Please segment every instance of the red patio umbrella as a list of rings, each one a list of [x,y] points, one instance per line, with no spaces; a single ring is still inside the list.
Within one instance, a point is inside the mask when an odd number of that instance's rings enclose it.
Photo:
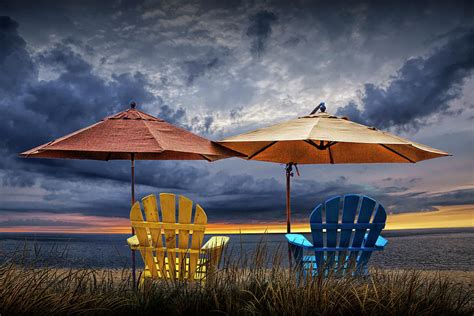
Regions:
[[[135,193],[134,160],[205,160],[210,161],[240,155],[240,154],[165,121],[136,109],[136,104],[132,102],[129,109],[105,118],[99,122],[50,142],[24,152],[19,155],[28,158],[60,158],[65,159],[114,160],[131,160],[131,204],[135,203]],[[135,255],[132,250],[132,260],[133,280],[135,283]]]

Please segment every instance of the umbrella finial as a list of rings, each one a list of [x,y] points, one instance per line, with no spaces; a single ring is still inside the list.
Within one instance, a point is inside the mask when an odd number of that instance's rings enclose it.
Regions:
[[[321,102],[310,114],[311,115],[316,114],[319,109],[323,114],[326,110],[325,102]]]
[[[130,107],[131,109],[135,109],[136,107],[136,102],[132,101],[131,103],[130,101]]]

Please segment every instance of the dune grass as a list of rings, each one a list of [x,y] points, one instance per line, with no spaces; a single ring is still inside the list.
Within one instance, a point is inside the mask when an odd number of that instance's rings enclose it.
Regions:
[[[170,315],[206,315],[210,314],[237,315],[412,315],[474,315],[473,291],[462,284],[456,283],[440,275],[430,277],[419,271],[390,271],[374,269],[369,277],[315,277],[299,282],[295,274],[289,271],[282,262],[280,253],[269,254],[265,245],[261,243],[253,253],[244,255],[226,251],[222,269],[204,283],[192,282],[147,282],[145,286],[137,288],[132,282],[129,270],[98,269],[89,268],[79,269],[68,269],[41,265],[38,261],[20,259],[18,254],[3,254],[0,267],[0,315],[6,315]]]

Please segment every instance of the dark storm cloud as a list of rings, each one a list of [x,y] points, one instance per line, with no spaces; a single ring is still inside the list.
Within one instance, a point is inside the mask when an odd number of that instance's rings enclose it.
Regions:
[[[267,42],[271,35],[272,31],[272,26],[278,19],[275,13],[269,11],[263,10],[253,15],[249,18],[250,22],[246,34],[251,40],[251,46],[250,50],[252,54],[258,57],[262,55],[266,48]]]
[[[204,118],[203,126],[205,130],[207,133],[209,132],[211,127],[214,122],[214,118],[212,116],[208,116]]]
[[[177,123],[186,116],[183,109],[173,110],[169,105],[165,105],[161,97],[150,92],[151,84],[149,78],[141,72],[114,74],[107,80],[95,74],[92,66],[70,45],[71,41],[57,43],[51,48],[32,56],[26,49],[26,43],[17,32],[18,24],[8,17],[1,17],[0,22],[0,36],[1,40],[0,63],[2,71],[0,75],[0,93],[2,97],[0,105],[10,111],[5,123],[0,128],[2,133],[10,137],[1,139],[2,148],[13,152],[17,152],[45,142],[53,138],[95,122],[116,111],[125,109],[132,99],[140,105],[151,106],[160,109],[160,113],[173,123]],[[58,77],[50,80],[39,80],[38,71],[41,67],[55,74]],[[32,134],[31,127],[42,126]]]
[[[18,170],[6,170],[4,176],[3,174],[2,181],[4,186],[15,187],[30,187],[34,185],[35,184],[35,180],[30,175],[26,174],[25,173]]]
[[[385,207],[392,214],[414,211],[429,210],[435,210],[436,206],[449,205],[464,205],[474,203],[474,190],[457,190],[435,195],[424,192],[394,194],[386,193],[383,188],[376,189],[350,183],[333,185],[323,182],[310,181],[306,184],[315,185],[311,189],[301,190],[300,186],[293,190],[292,201],[292,217],[294,221],[307,221],[309,214],[315,206],[332,196],[348,194],[362,194],[367,195],[375,199]],[[278,221],[283,222],[285,218],[285,197],[284,188],[281,184],[279,189],[269,190],[265,193],[258,193],[251,191],[243,191],[239,194],[222,195],[219,199],[209,199],[204,196],[194,199],[198,203],[205,209],[211,222],[245,222],[251,220],[266,222]],[[85,204],[73,205],[69,202],[55,207],[47,202],[55,202],[59,199],[64,198],[63,194],[51,195],[43,203],[27,204],[22,208],[17,205],[2,207],[2,211],[11,211],[17,213],[33,213],[39,211],[54,213],[80,213],[85,215],[127,217],[127,211],[129,207],[129,197],[124,195],[119,196],[115,199],[95,199],[89,195],[84,200]],[[172,191],[175,193],[190,196],[188,192]],[[18,225],[27,225],[22,222],[12,223],[7,226]],[[159,193],[154,191],[147,192],[143,190],[143,194]],[[325,188],[326,184],[330,188],[330,192]],[[76,198],[76,195],[70,196]]]
[[[219,66],[220,62],[219,57],[212,57],[208,58],[201,59],[186,61],[182,64],[185,71],[187,76],[186,78],[186,82],[188,86],[193,84],[194,80],[204,75],[208,71],[213,69]]]
[[[418,57],[407,60],[390,82],[387,87],[379,86],[369,83],[365,84],[362,93],[362,104],[359,106],[353,101],[338,110],[337,115],[347,115],[351,120],[382,128],[396,127],[401,129],[418,128],[434,115],[439,114],[448,114],[454,112],[450,108],[450,102],[462,96],[462,86],[465,79],[471,75],[474,67],[474,29],[462,32],[441,47],[436,49],[427,57]]]
[[[18,153],[93,123],[114,112],[125,109],[131,100],[136,101],[140,106],[144,105],[159,109],[158,115],[171,123],[178,123],[187,116],[183,108],[174,109],[164,103],[161,97],[150,92],[151,85],[148,77],[140,72],[130,73],[114,74],[107,80],[95,74],[92,65],[76,52],[70,41],[57,43],[50,49],[45,50],[33,56],[26,49],[26,44],[17,31],[18,23],[7,17],[0,17],[0,36],[2,48],[0,52],[0,82],[5,83],[0,86],[0,106],[8,115],[4,116],[0,129],[1,135],[9,135],[0,139],[1,150],[4,156],[0,163],[0,167],[4,170],[2,180],[5,185],[22,187],[35,185],[35,177],[41,176],[67,179],[72,176],[88,179],[108,179],[125,182],[129,182],[129,170],[108,164],[104,166],[97,162],[85,162],[61,160],[36,159],[27,161],[17,157]],[[178,186],[176,178],[163,176],[159,171],[152,176],[142,175],[143,184],[155,185],[166,178],[170,186]],[[40,80],[37,73],[40,68],[46,69],[55,74],[56,78],[49,80]],[[191,174],[177,174],[183,177],[192,175],[196,177],[203,173],[195,168],[188,168],[186,172]],[[203,122],[198,119],[196,124],[203,124],[208,128],[213,121],[205,118]],[[178,183],[186,184],[186,180]]]
[[[36,70],[32,61],[26,49],[26,42],[17,34],[18,23],[9,17],[4,16],[0,16],[0,63],[2,71],[0,75],[0,95],[4,96],[8,92],[22,92],[24,86],[28,84],[33,76],[36,74]]]
[[[186,111],[182,108],[179,108],[175,110],[168,105],[163,105],[160,110],[158,117],[166,121],[171,122],[178,122],[182,120],[186,115]]]
[[[147,162],[137,161],[137,178],[142,182],[149,183],[151,187],[140,187],[140,196],[159,193],[153,186],[166,186],[165,191],[188,196],[203,206],[213,222],[223,221],[236,222],[248,219],[267,221],[284,220],[283,211],[285,207],[285,188],[283,183],[272,177],[258,178],[248,174],[230,175],[224,171],[212,175],[202,169],[192,168],[175,168],[172,164],[166,168],[160,167],[157,162]],[[332,181],[301,180],[293,177],[292,186],[292,202],[293,216],[295,220],[306,220],[309,213],[316,205],[331,196],[347,194],[364,194],[372,197],[381,203],[391,212],[396,213],[425,210],[433,210],[438,205],[458,205],[474,203],[474,189],[457,190],[434,194],[422,191],[414,192],[408,191],[410,187],[374,186],[355,183],[346,177],[340,177]],[[48,192],[43,202],[27,202],[3,203],[2,211],[29,212],[39,211],[57,213],[71,212],[92,215],[126,217],[129,206],[129,184],[124,181],[118,186],[116,180],[104,180],[107,175],[96,173],[97,180],[84,179],[79,182],[69,176],[69,180],[53,178],[43,179],[40,186]],[[87,186],[102,188],[103,193],[107,192],[105,198],[100,192],[92,193]],[[124,178],[128,178],[127,169],[116,168],[118,172],[123,174]],[[148,171],[152,168],[155,173],[152,177]],[[108,167],[107,163],[102,163],[101,167]],[[110,172],[114,172],[111,167]]]
[[[0,16],[0,31],[1,29],[0,37],[3,41],[0,41],[0,61],[3,63],[6,57],[10,55],[17,49],[23,49],[27,43],[23,39],[17,36],[17,30],[18,26],[19,26],[17,22],[6,16]]]
[[[372,197],[385,206],[388,211],[393,213],[414,212],[422,210],[434,210],[435,206],[446,205],[462,205],[474,203],[474,189],[457,190],[436,194],[432,194],[428,192],[408,192],[409,187],[375,187],[353,183],[346,179],[340,178],[334,181],[322,182],[311,180],[293,180],[292,185],[292,217],[296,220],[307,220],[308,215],[314,207],[329,197],[347,194],[363,194]],[[244,221],[248,216],[255,220],[270,221],[283,221],[285,205],[285,186],[272,178],[258,180],[249,175],[239,176],[236,181],[224,178],[216,179],[218,184],[225,182],[226,186],[212,193],[227,197],[219,201],[213,200],[209,203],[201,203],[215,221],[224,220],[231,221]]]
[[[242,113],[244,109],[243,107],[237,107],[239,108],[235,108],[230,111],[229,115],[232,120],[234,120],[238,118],[242,117]]]
[[[456,190],[448,192],[438,193],[433,194],[427,193],[427,197],[429,198],[429,204],[434,205],[449,205],[474,204],[474,190],[470,189],[459,189],[461,190]]]
[[[192,129],[202,134],[202,135],[209,136],[211,135],[213,131],[214,117],[210,115],[206,115],[208,116],[200,117],[195,117],[191,120],[191,124],[190,129]]]
[[[92,66],[75,50],[74,43],[70,41],[58,43],[51,48],[31,56],[26,49],[26,43],[17,33],[18,24],[9,18],[2,18],[0,33],[5,48],[2,52],[11,52],[2,56],[0,79],[6,81],[13,79],[9,85],[2,85],[0,105],[7,115],[0,127],[0,132],[9,137],[3,137],[0,141],[3,158],[0,162],[3,185],[10,187],[31,187],[36,184],[46,192],[42,202],[14,201],[2,201],[2,210],[13,210],[17,212],[25,212],[41,210],[51,212],[81,212],[85,214],[103,215],[124,214],[129,202],[129,188],[130,174],[129,165],[119,162],[107,162],[38,159],[28,160],[16,157],[19,152],[40,144],[97,121],[115,111],[122,110],[132,98],[141,105],[158,108],[160,116],[173,123],[178,123],[186,117],[185,109],[173,109],[160,98],[149,91],[150,85],[148,77],[138,72],[132,73],[114,74],[107,80],[95,74]],[[182,190],[192,185],[208,174],[206,170],[193,167],[179,168],[169,163],[137,162],[137,184],[168,188],[172,190]],[[53,79],[41,80],[37,77],[39,68],[47,69],[55,75]],[[110,188],[112,197],[105,198],[91,188],[99,188],[104,186]],[[204,125],[209,127],[213,120],[204,119]],[[68,202],[64,203],[67,195]]]
[[[7,17],[1,17],[0,33],[2,46],[0,82],[9,83],[1,86],[0,95],[1,95],[0,106],[8,110],[5,124],[0,125],[0,132],[10,137],[3,137],[0,142],[3,150],[7,150],[13,154],[48,141],[66,133],[95,122],[117,110],[121,109],[133,99],[140,103],[152,104],[157,102],[158,98],[147,90],[150,85],[146,76],[138,72],[113,75],[109,82],[93,73],[93,67],[69,46],[63,43],[59,43],[49,50],[44,51],[35,56],[31,56],[26,49],[26,44],[16,31],[19,24]],[[39,80],[38,71],[41,66],[47,68],[59,75],[54,80]]]
[[[18,219],[12,220],[0,221],[0,227],[31,226],[56,226],[79,227],[90,226],[86,223],[79,223],[71,221],[64,221],[46,220],[35,218],[31,219]]]
[[[297,46],[302,43],[307,43],[307,40],[305,36],[290,36],[283,44],[283,45],[288,47],[293,48]]]
[[[199,116],[195,116],[190,119],[187,114],[185,109],[181,107],[173,108],[166,104],[163,104],[160,108],[160,112],[158,113],[158,117],[168,122],[179,125],[181,127],[199,134],[203,136],[210,136],[212,129],[212,125],[214,122],[214,118],[209,115],[203,117]],[[190,121],[190,123],[181,123],[184,121]]]

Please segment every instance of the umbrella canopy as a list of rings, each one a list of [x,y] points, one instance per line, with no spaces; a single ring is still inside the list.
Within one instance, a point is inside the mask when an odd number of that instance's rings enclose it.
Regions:
[[[345,117],[339,117],[325,113],[325,106],[322,102],[310,115],[238,135],[226,138],[218,142],[222,145],[246,155],[246,159],[265,161],[286,164],[286,200],[287,232],[291,233],[290,179],[293,167],[299,164],[334,164],[357,163],[414,163],[420,161],[450,155],[446,152],[413,142],[380,130],[353,122]],[[321,112],[317,113],[320,108]]]
[[[450,155],[446,152],[413,142],[375,128],[362,125],[351,121],[346,118],[334,116],[323,112],[302,117],[292,120],[223,139],[219,143],[229,148],[245,154],[248,159],[280,163],[315,164],[371,163],[410,163]]]
[[[138,110],[134,106],[129,109],[108,117],[90,126],[60,138],[22,153],[19,155],[24,157],[85,159],[98,160],[130,160],[132,153],[135,160],[204,160],[213,161],[219,159],[238,155],[237,153],[216,144],[204,138]]]

